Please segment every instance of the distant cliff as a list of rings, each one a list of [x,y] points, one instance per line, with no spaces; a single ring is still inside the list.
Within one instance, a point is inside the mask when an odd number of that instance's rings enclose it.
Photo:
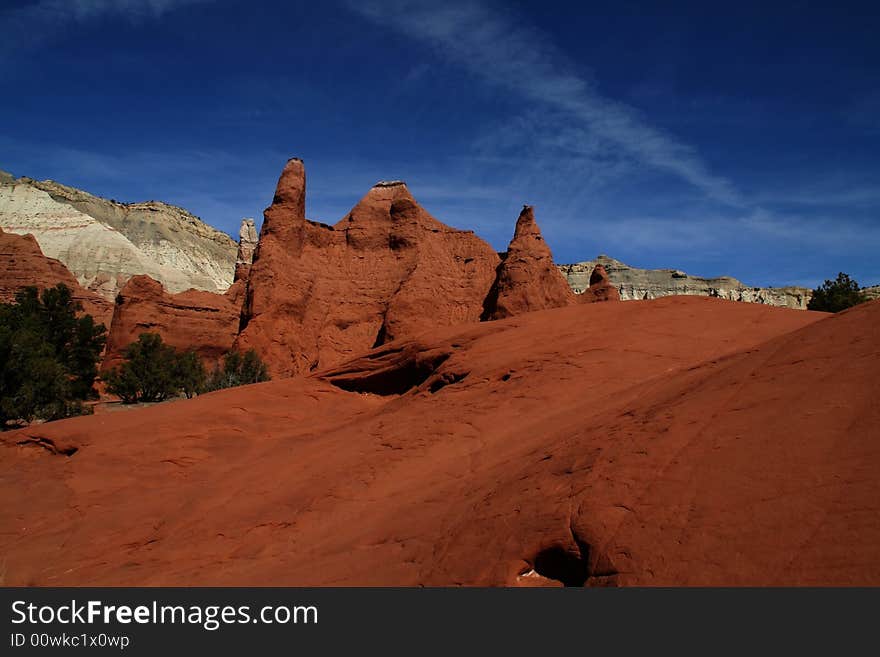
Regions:
[[[0,173],[0,228],[7,232],[34,235],[45,255],[60,260],[74,275],[81,285],[111,300],[131,276],[145,273],[161,283],[168,291],[178,292],[191,288],[222,293],[231,285],[235,268],[237,246],[231,237],[207,224],[185,210],[162,202],[122,203],[101,198],[80,190],[51,181],[41,181]]]
[[[732,277],[705,278],[691,275],[679,270],[669,269],[652,270],[635,268],[607,256],[600,255],[596,260],[558,266],[575,292],[581,294],[589,285],[590,275],[597,263],[603,265],[607,271],[610,282],[618,288],[622,300],[652,299],[672,295],[688,295],[717,297],[737,301],[757,303],[805,310],[811,296],[811,289],[800,287],[762,288],[749,286]]]
[[[62,262],[74,275],[82,286],[112,300],[133,275],[147,275],[161,283],[168,292],[177,293],[191,288],[222,293],[237,279],[246,278],[257,242],[257,231],[252,219],[242,223],[240,249],[232,238],[181,208],[161,202],[123,203],[102,198],[56,182],[17,178],[0,170],[0,229],[12,233],[34,235],[43,253]],[[594,260],[557,266],[575,293],[580,294],[589,287],[589,279],[597,263],[605,266],[610,284],[618,289],[621,300],[651,299],[671,295],[711,296],[738,301],[801,309],[806,309],[812,290],[802,287],[752,287],[732,277],[702,278],[674,269],[638,269],[603,255]],[[880,285],[863,289],[870,299],[880,298]]]

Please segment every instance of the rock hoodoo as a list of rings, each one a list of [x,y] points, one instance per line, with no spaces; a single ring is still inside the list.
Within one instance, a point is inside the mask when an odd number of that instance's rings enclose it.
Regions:
[[[159,333],[164,342],[179,350],[194,349],[210,366],[232,347],[239,325],[240,305],[234,296],[217,294],[193,289],[176,294],[167,293],[160,283],[145,275],[137,275],[128,281],[118,296],[108,337],[104,368],[112,367],[121,361],[126,346],[136,341],[142,332]]]
[[[247,279],[253,259],[254,252],[258,242],[258,236],[255,225],[254,220],[250,218],[244,218],[241,223],[239,234],[239,240],[235,266],[234,281]]]
[[[403,181],[381,182],[374,186],[344,218],[332,227],[305,219],[305,170],[302,160],[290,159],[280,177],[272,204],[266,212],[250,272],[238,344],[240,348],[257,348],[275,376],[307,372],[321,366],[326,367],[395,338],[439,326],[478,321],[499,260],[491,246],[470,232],[451,228],[436,220],[415,201]]]
[[[565,306],[575,303],[575,298],[567,282],[553,262],[551,251],[544,241],[535,219],[532,206],[524,206],[516,225],[515,233],[506,255],[498,268],[496,279],[485,301],[483,319],[489,320],[500,319],[532,311]]]
[[[6,303],[13,300],[17,291],[23,287],[34,286],[41,290],[63,283],[71,290],[73,298],[82,304],[84,313],[92,315],[96,322],[109,327],[113,311],[113,304],[99,295],[83,288],[69,270],[59,261],[45,256],[35,238],[31,234],[19,235],[5,232],[0,228],[0,302]]]
[[[589,287],[581,294],[577,298],[582,303],[588,303],[608,301],[620,301],[620,295],[618,290],[610,281],[606,270],[603,265],[597,263],[589,279]]]

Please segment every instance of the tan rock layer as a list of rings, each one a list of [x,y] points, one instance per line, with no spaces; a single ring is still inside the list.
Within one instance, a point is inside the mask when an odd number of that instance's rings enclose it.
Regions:
[[[731,277],[704,278],[690,275],[682,271],[673,269],[653,270],[635,268],[607,256],[600,255],[596,260],[558,266],[575,293],[581,295],[589,286],[589,279],[595,267],[600,264],[606,270],[611,284],[617,289],[621,300],[643,300],[675,295],[708,296],[737,301],[800,309],[806,309],[812,292],[809,288],[795,287],[766,288],[750,287]]]
[[[243,219],[240,227],[238,248],[235,266],[234,281],[246,280],[249,274],[254,255],[258,242],[258,236],[253,219],[246,218]]]
[[[228,235],[210,226],[182,208],[155,201],[127,204],[101,198],[55,182],[7,176],[0,180],[0,227],[9,232],[33,234],[46,254],[63,262],[83,286],[98,292],[111,300],[132,274],[147,274],[159,281],[173,293],[192,288],[223,292],[233,280],[236,246]]]

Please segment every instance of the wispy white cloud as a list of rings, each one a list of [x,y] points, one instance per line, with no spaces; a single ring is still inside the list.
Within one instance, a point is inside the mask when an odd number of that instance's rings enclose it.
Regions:
[[[838,207],[852,209],[873,209],[880,206],[880,185],[876,184],[866,183],[835,186],[806,184],[799,188],[787,188],[773,189],[759,194],[754,198],[759,202],[769,204],[781,204],[793,206],[828,207]]]
[[[181,7],[210,2],[215,0],[38,0],[30,4],[0,11],[0,51],[12,51],[23,48],[36,46],[58,36],[72,27],[107,18],[119,18],[135,23],[161,18],[165,14]]]
[[[776,244],[791,247],[815,249],[820,247],[827,253],[847,253],[855,242],[865,249],[880,248],[880,226],[870,225],[860,227],[842,223],[839,217],[832,215],[809,217],[772,213],[760,208],[743,214],[729,216],[721,215],[698,217],[624,216],[610,224],[595,226],[592,231],[602,238],[603,243],[645,250],[674,250],[709,249],[715,251],[723,250],[725,246],[747,244]]]
[[[350,0],[349,5],[353,10],[380,25],[393,27],[398,31],[428,44],[450,61],[464,68],[471,74],[515,93],[529,101],[543,104],[565,114],[578,127],[626,152],[641,163],[675,175],[701,190],[712,199],[730,205],[742,205],[743,201],[737,189],[729,180],[712,172],[695,149],[664,130],[652,125],[634,108],[604,96],[581,74],[545,34],[518,21],[512,13],[481,3],[438,3],[431,0],[392,0],[372,1]]]

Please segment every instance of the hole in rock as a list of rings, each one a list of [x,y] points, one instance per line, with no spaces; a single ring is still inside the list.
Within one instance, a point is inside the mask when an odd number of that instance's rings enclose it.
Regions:
[[[397,360],[373,370],[363,370],[330,375],[326,378],[331,384],[349,392],[361,392],[382,395],[400,395],[424,383],[449,356],[448,352],[438,354],[417,354]]]
[[[583,587],[588,577],[587,556],[588,552],[584,546],[580,546],[580,552],[572,552],[560,546],[554,546],[539,552],[534,559],[534,570],[544,577],[561,582],[566,587]]]

